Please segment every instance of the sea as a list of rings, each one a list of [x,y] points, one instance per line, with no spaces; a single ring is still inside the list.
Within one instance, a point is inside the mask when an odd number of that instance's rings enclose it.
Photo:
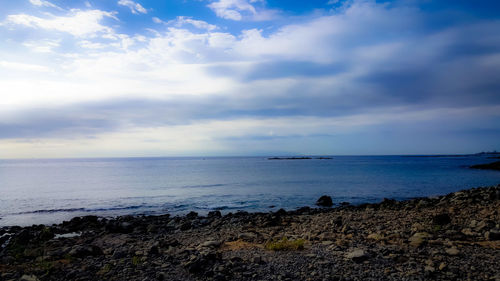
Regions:
[[[267,157],[202,157],[63,159],[0,160],[0,226],[47,224],[59,223],[77,216],[92,215],[111,217],[123,215],[159,215],[163,214],[180,215],[193,211],[203,214],[219,209],[222,213],[242,211],[255,212],[268,212],[280,209],[292,210],[304,206],[312,206],[321,195],[330,195],[335,203],[347,202],[354,204],[380,202],[383,198],[404,199],[442,195],[467,188],[500,184],[500,172],[496,171],[469,169],[470,165],[496,161],[483,155],[470,156],[415,157],[411,156],[332,156],[321,159],[271,160]]]

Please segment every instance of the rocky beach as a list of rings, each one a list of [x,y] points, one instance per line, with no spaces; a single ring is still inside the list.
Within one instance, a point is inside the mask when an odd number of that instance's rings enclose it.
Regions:
[[[350,205],[346,203],[330,208],[314,208],[304,207],[297,210],[262,213],[237,212],[224,215],[217,211],[201,216],[193,212],[183,216],[125,216],[111,219],[92,216],[80,217],[52,226],[36,225],[29,227],[4,227],[0,229],[0,280],[283,280],[500,280],[500,185],[492,187],[472,188],[443,196],[399,201],[387,199],[378,204]]]

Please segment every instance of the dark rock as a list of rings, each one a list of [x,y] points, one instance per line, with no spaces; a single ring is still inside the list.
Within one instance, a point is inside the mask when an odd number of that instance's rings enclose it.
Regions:
[[[184,231],[188,230],[192,228],[192,226],[191,222],[187,221],[189,222],[185,222],[181,224],[179,228],[180,228],[180,230]]]
[[[221,212],[216,210],[217,211],[210,211],[207,215],[208,218],[218,218],[222,217]]]
[[[166,280],[168,280],[169,277],[167,276],[169,275],[164,272],[157,272],[156,275],[156,279],[161,281]]]
[[[389,207],[394,205],[398,202],[396,200],[387,198],[383,198],[382,202],[379,204],[384,207]]]
[[[250,216],[248,215],[250,214],[246,211],[239,210],[234,214],[235,217],[242,218]]]
[[[226,281],[227,279],[224,275],[220,274],[218,274],[214,276],[214,280],[217,281]]]
[[[24,229],[16,235],[15,239],[15,243],[18,244],[26,244],[36,237],[34,235],[29,229]]]
[[[342,218],[343,219],[341,216],[337,216],[332,222],[334,226],[338,227],[342,226],[343,222]]]
[[[69,247],[59,247],[61,248],[50,249],[52,250],[47,250],[45,254],[46,254],[47,257],[56,258],[60,258],[62,257],[70,251],[72,249]]]
[[[313,158],[310,157],[272,157],[268,158],[268,160],[309,160]]]
[[[152,245],[148,250],[147,254],[150,256],[155,256],[159,254],[159,243],[156,243]]]
[[[433,224],[438,225],[445,225],[451,223],[451,219],[449,215],[450,214],[444,213],[436,215],[432,218],[432,220]]]
[[[128,253],[127,250],[120,248],[116,249],[115,249],[112,256],[113,259],[121,259],[126,257]]]
[[[193,211],[189,212],[186,216],[186,218],[190,219],[194,219],[198,217],[198,213]]]
[[[449,230],[445,232],[447,238],[451,240],[466,240],[467,238],[467,236],[461,232],[459,231],[453,230]]]
[[[85,230],[89,230],[87,229],[92,228],[99,227],[101,224],[103,222],[98,220],[100,219],[96,216],[90,215],[89,216],[77,217],[74,218],[69,221],[67,221],[63,222],[62,226],[66,229],[67,232],[75,232]]]
[[[280,225],[282,220],[281,221],[281,217],[275,214],[269,214],[264,217],[264,221],[263,226],[267,227],[276,226]]]
[[[188,262],[184,263],[184,266],[189,272],[194,273],[204,273],[206,274],[210,271],[206,270],[213,265],[216,260],[220,259],[220,257],[214,252],[210,252],[205,254],[200,254],[196,256],[193,256]]]
[[[64,221],[62,225],[69,231],[76,231],[81,229],[81,217],[75,217],[68,221]]]
[[[296,210],[295,213],[300,214],[309,214],[311,212],[311,208],[307,206],[303,207],[302,207]]]
[[[133,232],[137,228],[135,224],[132,222],[125,221],[120,223],[120,229],[122,233],[129,233]]]
[[[86,224],[90,224],[89,223],[93,224],[98,223],[98,217],[93,215],[87,215],[89,216],[85,216],[81,218],[81,221]]]
[[[55,237],[53,230],[49,227],[44,227],[40,232],[38,236],[38,238],[42,241],[46,241],[51,239]]]
[[[316,201],[316,205],[323,207],[329,207],[333,206],[332,198],[330,196],[324,195],[323,195]]]
[[[74,247],[73,247],[69,253],[70,256],[74,257],[81,258],[89,256],[98,256],[103,255],[103,254],[102,250],[98,247],[94,245],[79,245]]]
[[[493,241],[500,240],[500,230],[498,229],[491,229],[491,230],[485,233],[485,238],[488,240]]]
[[[284,216],[288,213],[283,209],[282,208],[277,211],[275,213],[276,216],[281,216],[279,217]]]
[[[114,220],[107,222],[107,223],[105,227],[106,231],[110,232],[111,233],[131,233],[134,229],[134,227],[132,223],[126,221],[122,222],[115,220]]]

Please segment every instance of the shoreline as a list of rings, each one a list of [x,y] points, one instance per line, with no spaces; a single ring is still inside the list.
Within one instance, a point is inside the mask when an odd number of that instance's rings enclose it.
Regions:
[[[28,226],[35,224],[57,224],[76,216],[94,215],[108,217],[128,215],[159,215],[163,214],[182,215],[192,210],[205,215],[212,210],[220,210],[224,213],[240,210],[251,212],[269,212],[272,206],[289,210],[310,205],[321,195],[331,192],[336,203],[347,202],[354,204],[379,202],[385,197],[404,200],[419,196],[440,195],[477,185],[493,185],[500,182],[500,173],[470,169],[472,165],[494,162],[481,156],[470,160],[465,159],[425,160],[398,157],[348,157],[342,160],[293,161],[268,161],[264,158],[246,158],[211,162],[198,160],[183,162],[182,169],[165,172],[165,167],[179,163],[174,161],[120,162],[112,159],[88,163],[82,160],[41,163],[26,163],[19,166],[13,162],[6,166],[5,173],[14,175],[0,181],[6,192],[0,212],[0,227],[17,225]],[[98,171],[102,165],[116,167],[118,177],[111,176]],[[27,172],[40,179],[40,184],[31,183],[21,176]],[[158,169],[153,178],[143,166],[147,164]],[[226,166],[227,171],[218,175],[211,167]],[[56,172],[59,168],[65,169],[68,167],[71,178]],[[44,195],[36,198],[31,195],[33,189],[42,190]],[[78,177],[81,173],[96,175],[87,179]],[[131,174],[128,169],[133,169],[138,172]],[[251,166],[252,173],[244,172]],[[38,174],[39,170],[48,172]],[[291,174],[290,167],[295,171]]]
[[[500,185],[491,187],[473,188],[435,197],[397,201],[388,199],[376,204],[349,205],[331,208],[315,208],[305,207],[292,211],[279,210],[275,212],[259,213],[236,212],[222,216],[218,210],[199,217],[194,211],[184,216],[125,216],[109,219],[92,216],[80,217],[53,226],[0,227],[0,280],[9,280],[245,280],[396,280],[421,278],[443,280],[500,280],[500,271],[497,267],[500,256]]]

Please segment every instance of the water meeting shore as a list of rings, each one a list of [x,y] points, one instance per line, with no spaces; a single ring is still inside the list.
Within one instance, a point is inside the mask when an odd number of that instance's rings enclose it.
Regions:
[[[472,188],[443,196],[399,201],[387,199],[377,204],[365,204],[354,206],[347,204],[330,208],[313,208],[305,207],[292,211],[261,213],[238,212],[222,216],[217,210],[202,217],[193,212],[183,216],[126,216],[110,219],[92,216],[80,217],[52,226],[36,225],[29,227],[4,227],[0,229],[0,280],[260,280],[500,280],[500,185],[490,187]]]

